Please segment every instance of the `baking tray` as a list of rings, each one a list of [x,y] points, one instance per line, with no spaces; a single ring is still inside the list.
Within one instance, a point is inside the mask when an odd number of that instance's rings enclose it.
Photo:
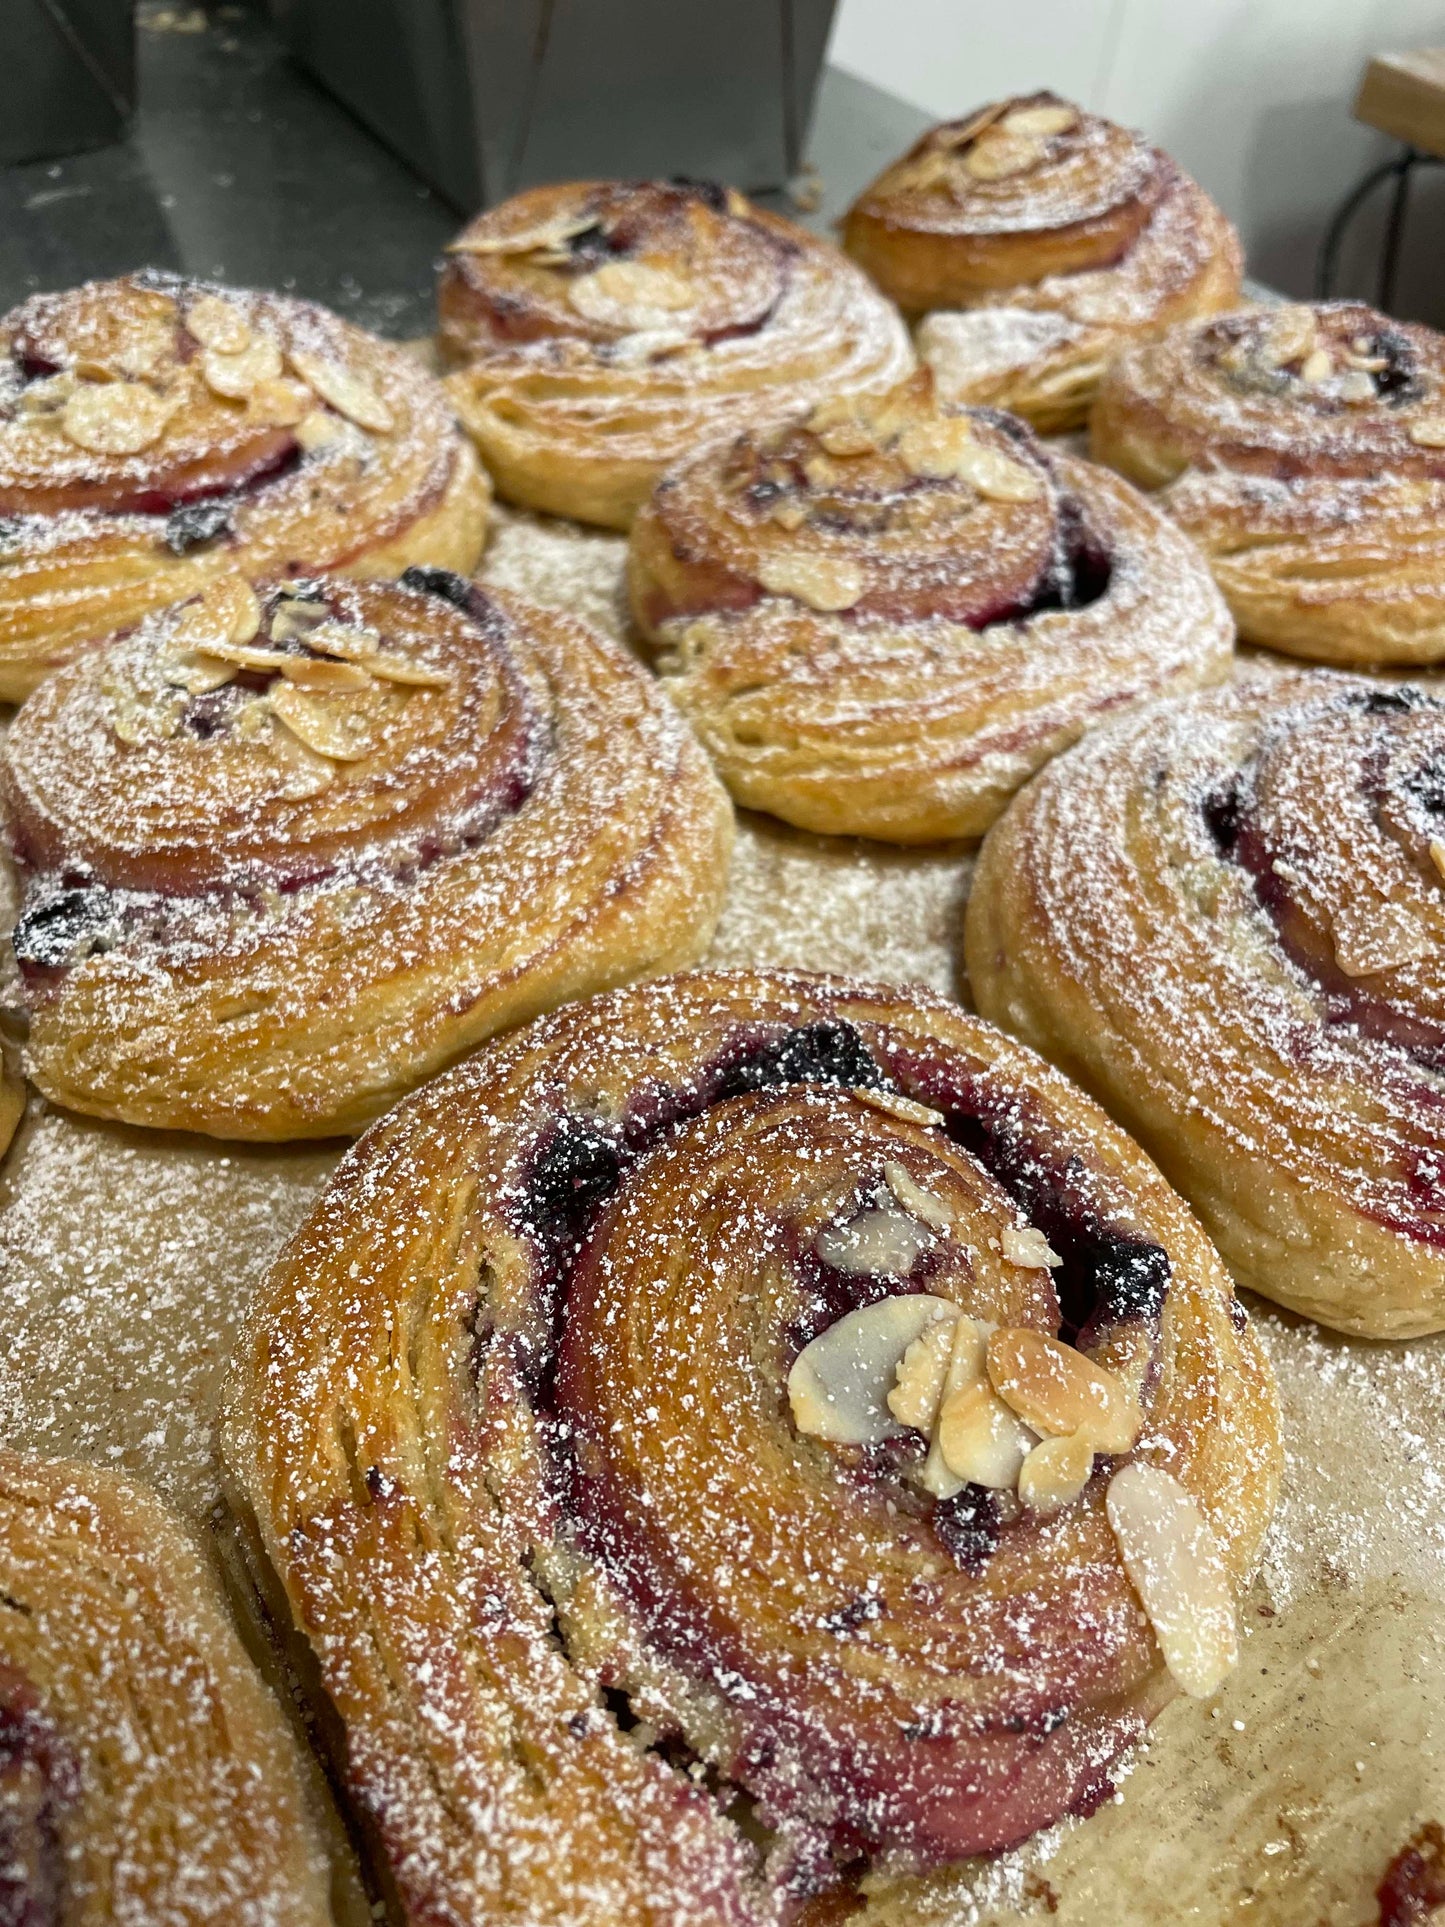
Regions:
[[[906,1885],[860,1921],[899,1927],[997,1927],[1027,1921],[1065,1927],[1209,1927],[1225,1922],[1264,1927],[1361,1927],[1383,1919],[1375,1891],[1397,1853],[1445,1808],[1445,1337],[1392,1345],[1346,1341],[1257,1302],[1251,1309],[1281,1383],[1288,1461],[1283,1501],[1246,1612],[1242,1663],[1214,1703],[1175,1702],[1117,1771],[1114,1795],[1087,1821],[1067,1821],[1015,1851]],[[252,1285],[318,1194],[343,1146],[253,1147],[151,1133],[79,1119],[36,1099],[0,1177],[0,1434],[19,1446],[91,1458],[150,1480],[203,1535],[214,1528],[220,1494],[212,1428],[222,1374]],[[971,859],[961,848],[908,851],[807,835],[745,813],[712,960],[724,964],[788,963],[965,993],[956,956]],[[482,575],[624,633],[620,539],[499,510]]]

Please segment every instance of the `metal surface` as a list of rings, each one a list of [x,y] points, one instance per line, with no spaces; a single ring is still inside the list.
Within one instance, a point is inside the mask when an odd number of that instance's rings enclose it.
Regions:
[[[275,34],[248,11],[223,5],[201,32],[177,29],[195,17],[169,6],[142,6],[138,50],[142,107],[126,139],[112,148],[58,162],[0,169],[0,308],[40,287],[57,287],[150,264],[247,284],[287,288],[323,302],[384,334],[425,334],[433,324],[434,263],[458,224],[454,212],[287,59]],[[823,178],[824,200],[805,220],[821,228],[927,124],[924,114],[848,75],[826,71],[808,149]],[[768,203],[795,213],[785,198]]]
[[[134,103],[133,0],[0,0],[0,164],[64,155],[114,142],[121,135]]]
[[[780,188],[797,171],[835,0],[716,0],[704,9],[666,0],[271,0],[275,16],[296,57],[463,213],[546,180],[676,173],[727,180],[751,190]]]

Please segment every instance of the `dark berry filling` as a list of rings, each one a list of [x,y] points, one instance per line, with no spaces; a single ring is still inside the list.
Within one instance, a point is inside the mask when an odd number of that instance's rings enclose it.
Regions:
[[[14,928],[11,943],[17,960],[26,976],[66,969],[88,956],[113,946],[117,907],[111,893],[103,887],[90,885],[64,888],[22,913]]]

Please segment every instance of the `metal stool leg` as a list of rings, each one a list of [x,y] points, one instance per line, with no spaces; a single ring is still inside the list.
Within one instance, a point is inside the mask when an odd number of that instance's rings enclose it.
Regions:
[[[1413,148],[1407,147],[1399,159],[1387,219],[1378,278],[1376,307],[1387,313],[1392,311],[1398,267],[1399,252],[1413,171],[1420,157]]]

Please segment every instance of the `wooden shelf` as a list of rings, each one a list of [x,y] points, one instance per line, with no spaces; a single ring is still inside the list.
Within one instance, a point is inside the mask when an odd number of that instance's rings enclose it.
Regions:
[[[1354,118],[1422,151],[1445,159],[1445,48],[1426,48],[1399,54],[1375,56],[1369,63],[1353,107]]]

